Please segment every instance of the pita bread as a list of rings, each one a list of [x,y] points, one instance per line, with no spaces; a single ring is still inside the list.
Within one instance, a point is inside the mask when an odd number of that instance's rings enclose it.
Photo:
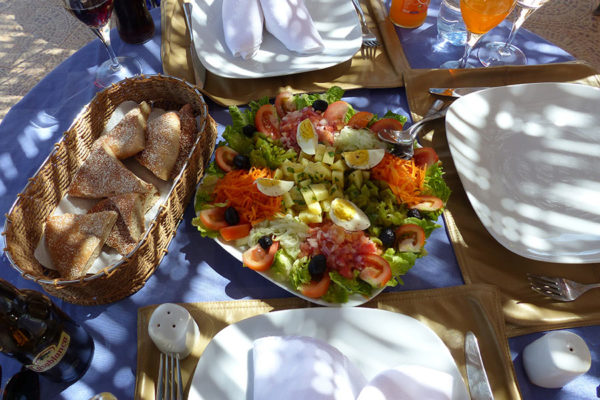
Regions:
[[[137,161],[149,170],[160,179],[165,180],[169,179],[175,165],[179,152],[180,147],[181,125],[180,119],[177,113],[171,111],[163,114],[149,121],[148,124],[145,149],[136,156]]]
[[[197,125],[192,106],[190,104],[186,104],[178,111],[181,123],[181,127],[180,146],[178,156],[174,167],[171,174],[171,178],[175,178],[185,163],[197,137]]]
[[[143,101],[139,106],[129,111],[125,115],[117,125],[107,133],[96,140],[94,147],[103,146],[109,150],[119,159],[124,159],[133,156],[141,151],[145,148],[145,140],[147,125],[147,121],[151,110],[149,105]]]
[[[63,279],[75,279],[84,275],[98,256],[117,218],[117,211],[106,211],[93,214],[66,214],[48,217],[45,227],[45,241],[54,267]]]

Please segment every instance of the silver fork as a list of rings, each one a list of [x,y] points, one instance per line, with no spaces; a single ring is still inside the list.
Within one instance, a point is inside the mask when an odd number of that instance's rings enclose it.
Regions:
[[[363,46],[368,47],[379,47],[380,43],[375,35],[371,31],[368,27],[365,16],[358,0],[352,0],[352,1],[357,12],[361,23],[362,34],[362,38]]]
[[[564,278],[556,277],[542,276],[528,273],[527,275],[531,289],[543,295],[559,301],[573,301],[584,293],[591,289],[600,288],[600,283],[590,284],[584,284]]]
[[[175,354],[161,352],[160,357],[158,380],[156,396],[156,400],[182,400],[182,392],[183,394],[180,362],[179,357]]]

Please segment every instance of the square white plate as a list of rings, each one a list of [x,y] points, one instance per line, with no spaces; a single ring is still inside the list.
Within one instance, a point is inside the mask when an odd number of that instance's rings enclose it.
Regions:
[[[322,53],[312,54],[303,54],[292,52],[266,30],[263,31],[263,40],[259,52],[254,58],[246,60],[232,55],[225,42],[222,23],[222,0],[196,0],[193,7],[192,22],[196,49],[201,62],[208,70],[217,75],[229,78],[256,78],[286,75],[322,69],[336,65],[348,60],[359,50],[362,44],[362,35],[357,14],[351,0],[304,0],[317,29],[324,40],[325,49]]]
[[[535,83],[492,88],[473,93],[456,100],[450,107],[446,117],[446,133],[452,157],[464,188],[477,215],[490,234],[501,244],[516,254],[535,260],[564,263],[594,263],[600,261],[600,88],[568,83]]]

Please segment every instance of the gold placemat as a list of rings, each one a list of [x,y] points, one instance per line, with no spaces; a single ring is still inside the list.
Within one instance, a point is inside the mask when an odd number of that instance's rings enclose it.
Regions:
[[[492,286],[480,284],[439,289],[415,291],[402,293],[383,293],[364,306],[401,313],[413,317],[431,328],[445,343],[455,360],[466,383],[464,347],[464,335],[469,329],[477,335],[494,395],[497,400],[507,399],[516,400],[521,398],[511,361],[497,288]],[[311,307],[312,303],[294,297],[281,299],[214,302],[181,304],[190,312],[198,324],[202,337],[190,356],[183,361],[182,372],[186,392],[188,394],[195,366],[204,349],[215,334],[227,326],[243,319],[275,310]],[[155,380],[158,374],[159,352],[152,342],[147,331],[148,322],[152,313],[157,305],[143,307],[138,310],[138,357],[135,399],[154,399],[155,387]],[[402,332],[398,332],[395,340],[402,340]]]
[[[509,337],[537,331],[595,324],[600,324],[600,291],[590,291],[574,302],[555,302],[538,295],[530,289],[526,276],[527,272],[546,275],[563,276],[582,282],[600,282],[600,264],[562,264],[537,261],[522,257],[506,249],[491,236],[476,215],[463,188],[451,157],[446,139],[443,120],[427,125],[432,129],[423,136],[422,143],[434,147],[443,163],[446,174],[445,179],[453,192],[444,215],[453,247],[466,283],[487,283],[497,285],[502,295],[502,302]],[[458,70],[413,70],[405,74],[408,101],[413,117],[418,121],[437,97],[427,93],[428,87],[496,86],[519,83],[553,81],[578,82],[600,87],[600,77],[594,69],[582,63],[562,63],[538,66],[506,67]]]
[[[237,79],[225,78],[206,71],[206,78],[202,90],[204,94],[221,105],[239,105],[264,96],[275,97],[281,88],[287,88],[293,92],[319,92],[327,90],[333,84],[345,89],[398,87],[403,85],[402,73],[410,68],[393,25],[387,17],[385,8],[380,0],[362,0],[362,5],[367,15],[369,25],[384,45],[374,49],[361,48],[352,59],[335,66],[320,70],[290,75],[256,79]],[[195,82],[189,50],[189,41],[182,6],[182,0],[162,0],[161,5],[162,45],[161,54],[164,72],[191,82]]]

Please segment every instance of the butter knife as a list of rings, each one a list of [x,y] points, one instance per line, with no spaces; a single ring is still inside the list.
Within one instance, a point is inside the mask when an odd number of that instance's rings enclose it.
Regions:
[[[198,56],[194,43],[194,37],[192,27],[192,17],[193,4],[189,1],[183,1],[183,8],[189,35],[190,43],[190,56],[192,61],[192,65],[195,79],[195,83],[198,88],[202,89],[204,85],[206,70],[202,64]]]
[[[429,88],[429,93],[442,96],[452,97],[456,97],[455,98],[459,97],[488,88],[489,87],[462,87],[460,88]]]
[[[465,342],[466,367],[468,382],[472,400],[492,400],[494,399],[482,359],[477,339],[473,332],[470,331],[466,333]]]

